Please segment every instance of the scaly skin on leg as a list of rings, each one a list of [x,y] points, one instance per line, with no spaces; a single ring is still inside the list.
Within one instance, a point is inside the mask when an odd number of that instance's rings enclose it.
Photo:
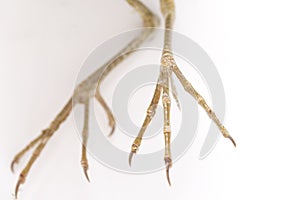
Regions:
[[[229,134],[227,130],[222,124],[210,107],[208,105],[205,100],[194,88],[181,72],[176,63],[172,54],[167,55],[166,53],[166,62],[167,60],[169,66],[175,74],[179,80],[186,91],[193,96],[198,103],[200,105],[201,105],[208,115],[214,122],[218,127],[224,137],[230,139],[234,145],[235,146],[237,145],[236,144],[232,137]],[[171,31],[167,31],[173,29],[173,26],[175,14],[175,7],[174,0],[160,0],[161,4],[161,9],[163,14],[165,18],[166,23],[165,44],[165,50],[167,51],[171,51]]]
[[[234,146],[236,146],[236,144],[234,140],[229,134],[229,133],[226,128],[225,128],[217,117],[216,115],[208,105],[205,100],[194,88],[191,84],[185,77],[176,65],[174,65],[173,70],[179,80],[183,86],[184,88],[191,96],[195,98],[195,99],[202,108],[206,111],[208,115],[214,122],[218,127],[220,131],[224,137],[230,139]]]
[[[150,36],[153,31],[153,28],[158,26],[159,22],[158,18],[142,3],[138,0],[127,0],[127,1],[140,15],[140,16],[143,20],[143,29],[139,36],[132,40],[125,48],[121,50],[121,53],[112,58],[105,64],[103,69],[98,70],[102,72],[96,74],[96,76],[92,76],[90,80],[96,80],[98,83],[98,87],[110,72],[120,63],[126,58],[136,51],[137,48]]]
[[[15,164],[18,164],[20,159],[24,156],[25,153],[31,149],[45,136],[46,132],[47,131],[43,131],[38,137],[33,140],[21,151],[15,156],[11,164],[11,170],[14,174],[14,168]]]
[[[107,117],[109,121],[109,126],[111,127],[111,131],[109,135],[107,136],[111,136],[114,132],[115,128],[115,120],[111,110],[110,109],[107,105],[106,103],[100,94],[99,90],[97,90],[95,96],[96,100],[100,103],[106,112],[107,113]]]
[[[184,76],[179,69],[176,63],[172,54],[168,54],[170,55],[165,55],[167,56],[166,60],[168,60],[168,64],[179,80],[186,91],[192,95],[195,99],[204,109],[207,113],[210,118],[214,121],[225,138],[229,138],[236,147],[236,144],[233,139],[229,134],[225,127],[224,127],[210,107],[208,105],[202,96],[195,90],[191,84]],[[163,14],[164,14],[166,22],[166,26],[165,43],[165,50],[170,50],[171,52],[171,31],[167,30],[172,30],[173,26],[174,19],[175,13],[175,9],[174,0],[161,0],[161,9]]]
[[[155,27],[158,23],[157,17],[145,6],[137,0],[128,0],[128,3],[136,9],[143,19],[143,25],[144,29],[140,35],[139,35],[133,40],[123,49],[115,56],[93,73],[86,79],[78,85],[69,101],[59,114],[53,121],[48,128],[44,130],[41,134],[28,145],[19,153],[15,157],[12,162],[11,167],[13,172],[14,166],[21,158],[26,152],[37,145],[30,159],[25,167],[19,176],[19,179],[16,185],[15,192],[15,196],[17,197],[20,186],[25,183],[25,180],[32,166],[50,139],[53,135],[58,129],[61,124],[65,121],[71,112],[74,107],[79,104],[84,104],[91,98],[96,98],[99,103],[103,106],[109,117],[110,123],[112,130],[111,135],[114,129],[114,118],[112,114],[99,92],[95,92],[101,84],[103,79],[120,63],[132,54],[137,47],[148,38],[153,31],[150,27]],[[82,150],[82,162],[85,174],[88,168],[86,156],[86,151],[85,146]],[[71,105],[73,100],[73,106]],[[84,140],[83,143],[87,143]]]
[[[162,65],[163,75],[163,91],[162,100],[164,111],[164,130],[163,128],[165,143],[165,158],[164,158],[166,165],[166,172],[167,178],[169,185],[171,185],[169,173],[169,169],[170,169],[172,165],[171,152],[170,144],[171,136],[170,114],[171,102],[170,96],[169,94],[170,78],[171,72],[168,66],[166,65]]]
[[[170,186],[171,184],[169,174],[169,170],[172,165],[171,153],[171,149],[170,145],[171,141],[170,111],[171,101],[169,93],[169,88],[171,87],[174,98],[179,106],[179,102],[176,91],[173,81],[172,73],[174,73],[186,91],[195,98],[199,105],[201,105],[210,117],[218,127],[221,132],[225,138],[229,138],[236,147],[236,144],[233,139],[212,110],[208,105],[202,96],[196,91],[188,80],[184,76],[179,69],[174,59],[172,51],[172,33],[173,25],[175,18],[175,7],[174,0],[160,0],[161,11],[164,17],[165,21],[164,47],[161,60],[161,74],[160,72],[161,84],[158,80],[158,84],[157,89],[160,86],[163,90],[162,100],[164,109],[164,127],[165,149],[165,158],[167,179]],[[146,128],[150,122],[153,116],[149,117],[147,113],[145,121],[138,136],[135,140],[132,146],[130,157],[129,159],[131,164],[131,159],[132,155],[136,152],[141,143],[144,132]],[[150,109],[153,105],[157,106],[158,99],[155,105],[153,99],[149,107]],[[155,90],[154,97],[160,98],[156,95],[161,95]]]
[[[162,65],[168,66],[175,74],[187,92],[191,94],[196,100],[205,110],[209,116],[215,123],[218,127],[225,138],[229,138],[236,147],[236,144],[233,139],[229,134],[225,127],[224,127],[216,116],[215,114],[207,104],[204,99],[192,86],[183,75],[177,66],[172,53],[171,43],[171,39],[172,35],[171,30],[172,30],[175,16],[175,5],[173,0],[162,0],[160,1],[161,5],[161,10],[165,18],[165,26],[166,30],[165,32],[164,51],[162,61]],[[168,166],[167,169],[167,174],[169,183],[170,185],[170,181],[168,173]],[[171,145],[167,143],[166,145],[166,149]]]
[[[81,164],[86,178],[90,183],[90,180],[87,172],[89,167],[88,162],[86,149],[88,137],[89,131],[89,108],[90,104],[89,103],[89,98],[84,105],[84,126],[82,132],[82,151]]]
[[[88,117],[89,111],[87,107],[89,98],[95,98],[103,107],[108,116],[111,127],[113,132],[115,125],[115,120],[110,110],[98,90],[102,82],[112,70],[118,66],[118,64],[124,60],[133,53],[136,48],[153,32],[153,28],[145,29],[121,51],[91,75],[76,88],[73,95],[67,104],[46,130],[22,150],[14,159],[11,166],[12,170],[14,166],[28,150],[36,146],[32,155],[27,164],[21,173],[15,189],[15,195],[17,196],[20,185],[25,183],[25,180],[32,166],[50,139],[58,129],[61,124],[67,119],[72,110],[72,101],[74,106],[80,103],[85,105],[85,127],[83,131],[83,136],[82,157],[81,162],[86,176],[89,181],[87,174],[88,164],[86,153],[86,148],[88,132]],[[167,178],[170,186],[169,169],[172,165],[170,141],[171,139],[170,116],[170,109],[171,103],[169,89],[171,86],[174,99],[179,102],[172,78],[172,72],[176,75],[186,91],[193,96],[196,100],[205,110],[209,116],[219,128],[225,138],[229,138],[235,146],[235,143],[233,139],[203,98],[186,79],[177,66],[172,53],[171,44],[172,31],[175,15],[175,5],[173,0],[160,0],[161,8],[165,21],[165,29],[164,48],[161,61],[161,68],[163,72],[160,73],[159,78],[152,101],[147,111],[147,115],[140,131],[132,146],[130,157],[130,164],[133,153],[136,153],[140,145],[145,131],[154,115],[162,92],[163,92],[162,98],[164,109],[164,126],[165,148],[165,157]],[[158,23],[157,17],[138,0],[126,0],[130,5],[137,10],[143,20],[143,27],[155,27]]]
[[[121,62],[137,50],[138,47],[150,36],[153,31],[153,28],[158,26],[159,24],[159,20],[157,16],[153,13],[142,3],[138,0],[126,0],[128,4],[132,6],[140,15],[143,21],[143,29],[139,36],[132,40],[125,48],[120,51],[123,52],[119,54],[109,60],[103,69],[98,69],[102,71],[100,72],[101,76],[95,76],[90,79],[96,80],[95,79],[98,81],[96,91],[99,91],[99,96],[101,96],[100,93],[99,89],[98,89],[103,81],[111,71],[117,67],[120,62]],[[109,115],[110,115],[108,111],[107,113]],[[105,104],[104,99],[103,102]]]
[[[67,118],[70,114],[72,110],[72,100],[71,98],[68,102],[52,123],[51,123],[49,127],[43,131],[44,135],[40,141],[39,140],[39,144],[35,149],[31,157],[26,166],[23,170],[19,176],[19,179],[16,186],[15,191],[15,195],[17,199],[18,192],[20,185],[25,183],[26,178],[33,164],[39,156],[41,152],[42,151],[49,140],[60,126]]]
[[[171,32],[174,21],[175,13],[175,5],[173,1],[169,0],[161,0],[160,3],[161,7],[161,11],[165,19],[165,28],[164,43],[164,47],[161,60],[161,65],[164,71],[166,82],[164,82],[163,104],[164,108],[164,126],[165,148],[165,153],[166,173],[168,182],[171,187],[169,171],[172,166],[171,149],[171,136],[170,115],[170,110],[171,100],[169,94],[169,88],[172,87],[172,91],[176,91],[174,86],[171,81],[172,77],[172,72],[171,74],[172,67],[169,61],[169,57],[173,57],[172,50],[172,34]],[[178,100],[175,94],[175,99],[178,105]]]
[[[170,111],[171,101],[169,93],[170,87],[172,87],[172,93],[176,101],[178,102],[177,95],[175,87],[172,82],[171,69],[172,69],[169,63],[169,58],[172,54],[171,45],[171,34],[170,30],[172,26],[174,13],[172,13],[172,8],[174,8],[174,4],[171,4],[172,2],[161,1],[161,8],[165,18],[165,29],[164,47],[161,60],[161,68],[160,73],[155,92],[154,91],[154,96],[147,111],[147,115],[139,134],[135,140],[132,146],[131,151],[129,158],[129,163],[131,164],[132,155],[136,152],[141,143],[143,135],[153,116],[148,114],[153,111],[152,108],[155,107],[156,109],[158,101],[161,95],[161,90],[163,90],[162,100],[164,109],[164,127],[165,149],[165,157],[167,180],[171,186],[169,175],[169,170],[172,165],[171,153],[170,144],[171,137],[170,118]],[[158,88],[160,89],[158,92]]]
[[[160,83],[159,85],[159,80],[158,82],[156,85],[155,91],[151,102],[147,110],[147,113],[141,129],[140,130],[137,137],[135,139],[133,143],[131,148],[131,152],[129,156],[129,165],[131,166],[132,159],[134,154],[136,154],[141,144],[143,136],[148,126],[155,115],[156,113],[157,105],[158,105],[162,90],[162,87]]]

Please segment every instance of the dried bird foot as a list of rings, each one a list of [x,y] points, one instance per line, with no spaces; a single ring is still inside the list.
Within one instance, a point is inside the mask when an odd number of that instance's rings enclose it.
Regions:
[[[85,104],[85,119],[84,128],[82,134],[83,138],[81,163],[85,175],[88,181],[89,179],[87,172],[88,168],[88,162],[86,154],[86,147],[88,136],[88,112],[89,100],[95,97],[98,102],[102,105],[109,119],[109,124],[112,129],[109,135],[112,135],[115,128],[115,120],[110,110],[98,90],[102,82],[113,69],[117,67],[119,63],[120,63],[132,54],[137,47],[148,38],[153,31],[153,29],[146,27],[155,27],[158,23],[157,17],[143,4],[137,0],[128,0],[129,4],[134,7],[141,16],[144,22],[144,30],[114,57],[92,74],[76,88],[72,97],[46,130],[45,130],[19,153],[14,158],[11,165],[12,172],[14,170],[14,166],[30,149],[35,147],[34,151],[22,172],[20,173],[18,181],[15,188],[15,195],[17,199],[20,186],[25,183],[26,178],[32,166],[50,139],[58,129],[61,124],[65,121],[71,112],[74,106],[81,104]]]
[[[156,109],[159,101],[160,96],[162,96],[162,101],[164,109],[164,125],[165,147],[165,155],[166,169],[167,179],[170,186],[171,184],[169,172],[172,165],[171,154],[170,139],[171,135],[170,120],[170,112],[171,100],[169,94],[169,88],[172,87],[171,82],[172,73],[174,73],[184,88],[198,103],[207,113],[208,115],[214,122],[218,127],[220,131],[224,137],[230,139],[234,146],[236,146],[235,142],[226,129],[219,120],[216,115],[208,105],[204,99],[193,87],[178,68],[173,56],[171,53],[167,52],[162,56],[160,77],[157,83],[153,98],[148,108],[146,117],[138,135],[134,141],[131,148],[131,152],[129,156],[129,163],[131,167],[133,155],[136,154],[141,144],[143,136],[146,130],[155,114]]]
[[[217,126],[224,137],[230,139],[232,143],[236,146],[235,142],[226,129],[219,120],[216,115],[208,105],[205,100],[194,88],[191,84],[185,77],[179,69],[174,59],[171,46],[172,42],[171,43],[173,25],[175,17],[175,5],[174,0],[160,0],[161,7],[161,11],[164,16],[165,20],[165,28],[164,47],[161,60],[161,68],[158,82],[157,83],[153,98],[147,111],[147,114],[141,129],[138,135],[134,141],[131,148],[131,152],[129,156],[129,163],[131,166],[131,160],[133,156],[137,151],[141,144],[142,139],[146,129],[154,116],[157,105],[162,91],[162,101],[164,109],[164,127],[165,149],[165,158],[167,179],[170,186],[171,185],[169,171],[172,165],[171,152],[170,142],[171,138],[170,113],[171,101],[169,93],[169,88],[172,88],[172,93],[178,105],[179,100],[178,100],[176,92],[174,94],[174,86],[172,78],[172,74],[174,73],[184,88],[186,92],[190,94],[207,113]]]

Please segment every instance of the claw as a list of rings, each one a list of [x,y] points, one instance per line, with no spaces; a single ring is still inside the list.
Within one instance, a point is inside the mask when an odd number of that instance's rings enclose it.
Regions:
[[[230,140],[236,148],[236,144],[234,140],[228,132],[224,126],[222,126],[221,131],[221,132],[225,138],[231,139]]]
[[[111,131],[108,136],[109,137],[111,137],[113,134],[115,130],[115,125],[112,125],[114,126],[110,126],[112,127]]]
[[[86,158],[85,154],[84,152],[83,157],[81,163],[84,173],[85,176],[88,182],[90,182],[89,176],[88,175],[88,171],[89,167],[88,162]]]
[[[87,173],[88,169],[84,168],[84,173],[86,178],[89,183],[90,181],[88,174],[88,171]]]
[[[232,138],[229,134],[228,139],[230,139],[234,146],[236,147],[236,143],[233,138]]]
[[[18,194],[20,186],[25,182],[25,176],[22,175],[24,174],[21,174],[19,179],[16,185],[15,192],[15,198],[17,199],[18,198]]]
[[[136,152],[131,151],[131,152],[129,156],[129,166],[131,167],[133,157],[135,153]]]
[[[11,163],[10,170],[11,168],[12,173],[15,173],[14,168],[15,164],[18,164],[19,160],[18,159],[14,159]]]
[[[15,191],[15,198],[17,199],[18,198],[18,194],[19,188],[21,184],[21,181],[19,180],[16,186]]]
[[[170,169],[169,164],[166,169],[167,181],[168,179],[169,186],[171,186],[171,183],[169,173],[169,167]]]
[[[170,177],[169,173],[170,169],[172,166],[172,162],[171,158],[165,158],[166,168],[166,172],[167,180],[169,184],[170,187],[171,185]]]

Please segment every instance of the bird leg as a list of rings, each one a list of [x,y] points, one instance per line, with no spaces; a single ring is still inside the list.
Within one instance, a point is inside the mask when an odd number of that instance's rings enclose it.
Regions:
[[[148,126],[155,115],[156,113],[157,106],[159,102],[160,97],[162,92],[162,86],[160,83],[160,81],[158,81],[156,85],[155,91],[151,102],[147,110],[147,113],[142,126],[138,134],[133,143],[131,148],[131,152],[129,156],[129,165],[131,165],[132,161],[133,155],[136,154],[141,144],[143,136]],[[161,75],[160,74],[159,80],[161,79]]]
[[[46,145],[49,140],[58,129],[60,126],[67,118],[70,114],[72,110],[72,100],[71,98],[68,102],[52,123],[51,123],[49,127],[43,131],[42,136],[39,140],[36,141],[37,146],[34,150],[34,151],[25,167],[22,171],[19,176],[19,179],[16,185],[15,192],[15,194],[16,198],[17,198],[20,185],[24,184],[27,176],[32,166]]]
[[[131,149],[131,153],[129,157],[129,163],[131,164],[132,155],[137,152],[137,150],[140,146],[144,132],[154,115],[149,115],[152,111],[152,109],[157,107],[158,100],[162,89],[162,100],[164,111],[164,128],[165,150],[165,154],[166,172],[167,178],[169,185],[171,185],[169,171],[172,165],[171,152],[171,146],[170,148],[171,138],[170,113],[171,101],[169,93],[169,88],[172,87],[172,93],[178,105],[178,100],[177,95],[174,84],[173,85],[172,74],[174,73],[178,79],[185,90],[185,91],[189,93],[207,113],[208,115],[217,126],[224,137],[230,139],[235,147],[236,144],[232,137],[229,134],[226,128],[222,124],[216,115],[208,105],[205,100],[194,88],[191,84],[185,77],[180,70],[177,65],[174,58],[172,48],[172,35],[173,25],[175,18],[175,5],[174,0],[160,0],[161,11],[164,17],[165,22],[164,45],[161,60],[161,68],[159,78],[153,98],[147,111],[147,115],[145,120],[139,133],[133,144]]]
[[[82,132],[82,151],[81,164],[86,178],[90,183],[90,180],[87,172],[89,167],[86,152],[88,136],[89,128],[89,108],[90,104],[89,103],[89,98],[84,104],[84,126]]]
[[[112,134],[115,126],[115,121],[113,116],[107,105],[98,90],[103,81],[112,70],[133,53],[135,49],[141,45],[150,35],[153,31],[153,27],[157,26],[158,22],[157,17],[143,4],[138,0],[127,0],[128,3],[139,13],[143,20],[143,31],[116,55],[108,61],[77,86],[72,96],[66,105],[52,122],[48,128],[44,130],[41,134],[32,141],[21,151],[15,156],[11,164],[12,171],[14,171],[14,165],[31,149],[35,147],[34,151],[22,172],[20,173],[18,181],[15,188],[15,196],[17,197],[20,186],[25,183],[26,178],[29,173],[31,168],[43,150],[50,139],[59,128],[61,124],[65,121],[72,111],[75,106],[79,104],[85,104],[85,119],[84,128],[82,133],[83,137],[82,156],[82,160],[81,162],[87,179],[89,180],[87,174],[88,166],[86,154],[86,147],[88,132],[88,115],[89,111],[88,106],[88,100],[95,97],[98,102],[102,105],[109,119],[110,125],[112,129],[110,135]]]

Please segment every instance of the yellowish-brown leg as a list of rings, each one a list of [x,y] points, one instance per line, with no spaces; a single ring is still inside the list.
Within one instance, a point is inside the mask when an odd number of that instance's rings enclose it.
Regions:
[[[151,102],[147,110],[147,113],[142,126],[138,134],[133,143],[131,148],[131,152],[129,156],[129,165],[131,165],[132,159],[134,154],[136,154],[141,144],[143,136],[152,119],[155,115],[158,103],[161,95],[162,90],[162,86],[159,82],[161,81],[158,81],[158,82],[156,85],[155,91]]]
[[[164,17],[165,21],[164,47],[161,60],[161,67],[163,71],[164,76],[163,87],[163,94],[162,98],[164,110],[164,128],[165,150],[165,158],[164,158],[166,166],[166,173],[168,182],[171,187],[169,171],[172,166],[171,149],[171,134],[170,115],[171,101],[169,92],[169,88],[172,87],[172,93],[174,97],[177,102],[179,108],[179,101],[177,97],[176,90],[173,82],[172,75],[172,64],[170,58],[173,57],[172,50],[172,36],[171,31],[173,24],[175,14],[174,13],[174,8],[175,6],[173,1],[167,0],[161,0],[160,3],[161,7],[161,11]]]
[[[143,28],[149,27],[149,29],[143,29],[142,33],[133,40],[123,49],[115,56],[93,73],[85,80],[79,84],[71,98],[67,104],[46,130],[45,130],[19,153],[15,157],[11,165],[13,171],[14,166],[21,158],[27,151],[36,146],[32,155],[26,166],[23,170],[19,176],[19,179],[16,185],[15,194],[17,196],[20,186],[24,183],[27,176],[32,166],[46,145],[46,144],[59,127],[66,119],[72,110],[72,99],[74,99],[74,105],[77,105],[78,103],[82,103],[80,99],[88,99],[94,96],[90,94],[95,90],[96,86],[98,88],[103,79],[121,62],[127,58],[142,42],[144,42],[153,31],[154,30],[150,28],[158,25],[158,18],[145,6],[141,2],[137,0],[127,0],[127,2],[135,8],[139,13],[144,21]],[[99,94],[97,99],[104,108],[110,117],[112,116],[110,111],[104,101]],[[114,128],[114,123],[113,118],[110,118],[110,125]],[[83,148],[83,153],[87,150]]]
[[[121,53],[114,57],[109,61],[107,65],[101,73],[100,79],[98,80],[95,97],[96,97],[97,101],[102,105],[106,112],[110,121],[109,120],[110,126],[113,128],[110,134],[111,136],[114,131],[115,127],[115,121],[113,116],[112,113],[102,97],[99,90],[100,86],[103,81],[111,71],[117,67],[120,62],[121,62],[135,51],[138,46],[153,32],[152,28],[158,26],[159,22],[157,17],[142,3],[138,0],[126,0],[128,4],[132,6],[140,15],[143,20],[143,28],[145,28],[138,37],[133,40],[122,50],[121,49]]]
[[[179,102],[174,84],[172,79],[171,72],[173,64],[171,58],[172,58],[171,41],[171,34],[170,29],[172,28],[174,15],[173,11],[174,9],[174,5],[172,1],[167,1],[161,0],[161,10],[164,15],[165,19],[165,27],[164,48],[161,61],[161,70],[154,95],[149,107],[147,111],[147,115],[145,119],[141,129],[132,146],[131,151],[129,158],[129,164],[131,164],[132,157],[137,151],[140,145],[145,131],[152,119],[154,115],[158,102],[162,92],[163,92],[162,99],[164,110],[164,128],[165,150],[165,157],[167,180],[171,186],[171,183],[169,174],[169,170],[172,166],[171,151],[171,142],[170,109],[171,105],[170,92],[170,87],[172,87],[172,93],[179,107]]]
[[[90,183],[90,180],[87,172],[89,168],[89,166],[87,156],[87,145],[89,130],[89,98],[84,104],[84,126],[82,132],[82,151],[81,164],[86,178]]]
[[[163,87],[163,91],[162,100],[164,111],[164,129],[163,129],[165,144],[165,154],[164,158],[166,166],[166,171],[167,179],[170,186],[171,184],[170,178],[169,174],[169,171],[172,165],[171,150],[170,144],[171,142],[171,134],[170,115],[171,101],[169,92],[170,82],[171,71],[168,65],[164,65],[167,63],[162,62],[162,67],[163,73],[162,71],[163,77],[163,83],[162,81]]]
[[[35,146],[39,142],[45,137],[46,131],[43,131],[40,135],[33,140],[21,151],[16,155],[11,163],[11,170],[14,174],[14,166],[19,163],[19,161],[25,154],[27,152]]]
[[[16,185],[15,192],[16,199],[17,197],[20,185],[24,184],[27,176],[32,166],[46,145],[49,140],[53,135],[59,127],[67,118],[72,110],[72,100],[71,98],[68,102],[52,123],[51,123],[49,127],[43,131],[44,136],[42,138],[39,142],[27,164],[25,168],[24,168],[19,176],[19,179]]]
[[[216,115],[208,105],[204,99],[194,88],[191,84],[184,76],[181,72],[176,63],[172,54],[171,52],[169,55],[165,56],[165,61],[175,74],[183,86],[186,91],[193,96],[198,103],[198,104],[202,106],[207,113],[208,115],[214,122],[218,127],[224,137],[230,139],[234,145],[235,146],[237,145],[236,144],[232,137],[230,136],[228,131],[227,130],[222,124]],[[165,29],[166,27],[165,36],[164,47],[165,51],[169,51],[172,52],[171,47],[171,39],[172,35],[171,30],[173,29],[173,25],[175,17],[175,7],[174,0],[160,0],[161,6],[161,10],[165,18]]]
[[[186,91],[193,97],[195,98],[195,99],[202,108],[206,111],[208,115],[214,122],[218,127],[220,131],[224,137],[230,139],[234,146],[236,146],[236,144],[233,138],[232,138],[227,130],[217,117],[216,115],[208,105],[203,97],[196,91],[192,85],[185,77],[177,66],[175,65],[173,68],[173,70],[179,80],[183,86]]]
[[[96,100],[101,104],[105,111],[107,115],[109,122],[109,126],[111,127],[111,131],[109,135],[110,136],[114,133],[115,127],[115,119],[112,113],[112,112],[100,94],[99,90],[97,90],[95,96]]]

